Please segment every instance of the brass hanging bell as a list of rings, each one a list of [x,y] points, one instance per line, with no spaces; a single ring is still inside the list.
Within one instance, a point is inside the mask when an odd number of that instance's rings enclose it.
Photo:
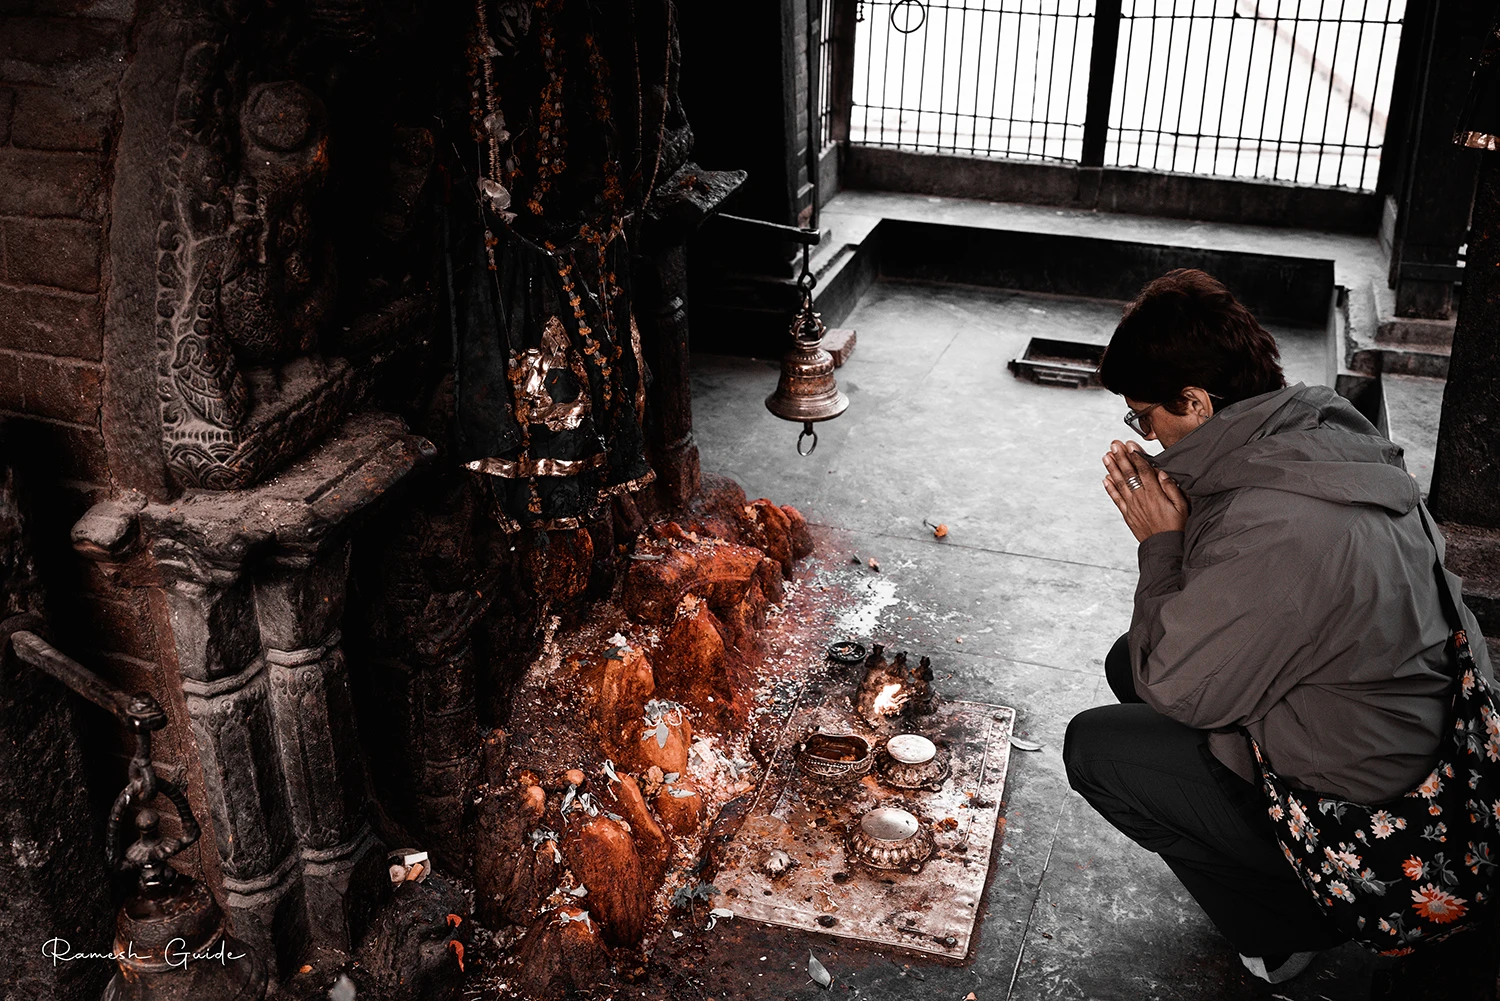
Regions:
[[[781,419],[802,423],[804,428],[797,441],[797,452],[804,456],[812,454],[818,444],[814,423],[836,418],[848,408],[848,397],[838,389],[834,375],[834,363],[831,354],[820,347],[826,328],[813,308],[810,282],[802,282],[803,300],[790,326],[794,347],[783,357],[778,387],[765,401],[766,409]],[[811,437],[811,445],[803,451],[803,440]]]

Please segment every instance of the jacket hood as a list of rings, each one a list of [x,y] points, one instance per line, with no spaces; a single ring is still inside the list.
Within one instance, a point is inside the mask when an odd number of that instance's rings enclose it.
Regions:
[[[1331,388],[1300,384],[1241,401],[1219,412],[1172,447],[1153,457],[1153,462],[1174,478],[1191,500],[1242,487],[1253,486],[1309,496],[1341,504],[1379,506],[1401,515],[1413,510],[1421,498],[1416,482],[1405,470],[1401,449],[1382,436],[1370,422]]]

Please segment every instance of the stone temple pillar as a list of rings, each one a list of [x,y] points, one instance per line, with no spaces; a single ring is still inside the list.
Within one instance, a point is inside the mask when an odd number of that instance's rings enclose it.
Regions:
[[[354,943],[345,905],[348,895],[361,889],[354,881],[356,868],[384,870],[365,815],[368,787],[359,748],[340,632],[350,544],[344,539],[301,566],[280,568],[256,578],[255,595],[267,671],[272,719],[288,796],[292,829],[299,847],[307,916],[313,941],[347,953]]]
[[[286,929],[288,942],[306,940],[297,846],[290,822],[286,789],[282,776],[264,654],[261,650],[252,583],[239,568],[222,568],[183,559],[163,587],[178,675],[199,760],[208,825],[217,848],[222,902],[233,916],[236,933],[272,964],[275,953],[270,928]]]
[[[745,171],[709,171],[688,161],[664,184],[649,206],[643,229],[644,252],[636,267],[637,318],[648,333],[646,340],[647,361],[654,378],[650,432],[652,463],[670,506],[682,507],[700,491],[700,459],[692,431],[689,349],[688,283],[686,242],[698,226],[718,209],[719,204],[745,182]]]
[[[1500,639],[1500,484],[1500,153],[1495,150],[1500,144],[1500,20],[1488,31],[1466,109],[1458,124],[1458,139],[1481,150],[1479,181],[1469,232],[1462,305],[1455,328],[1447,383],[1445,387],[1429,504],[1448,538],[1447,568],[1465,579],[1465,600],[1488,639]]]
[[[192,492],[171,503],[129,505],[89,514],[75,529],[75,542],[121,585],[152,588],[162,615],[164,667],[180,686],[200,771],[189,784],[206,807],[205,831],[217,848],[218,874],[204,873],[239,936],[286,975],[310,945],[348,954],[385,886],[384,854],[369,825],[369,784],[358,739],[340,629],[349,567],[350,533],[394,486],[434,453],[431,445],[390,416],[368,414],[350,418],[321,445],[265,484],[244,490]]]

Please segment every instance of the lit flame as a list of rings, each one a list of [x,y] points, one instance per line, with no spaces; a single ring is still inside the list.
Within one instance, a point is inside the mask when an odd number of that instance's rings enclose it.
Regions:
[[[874,711],[883,715],[894,715],[898,713],[909,697],[909,693],[902,693],[903,686],[899,683],[891,683],[884,686],[874,699],[873,706]]]

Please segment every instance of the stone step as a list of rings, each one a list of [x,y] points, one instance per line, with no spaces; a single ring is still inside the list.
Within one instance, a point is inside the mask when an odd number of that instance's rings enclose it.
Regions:
[[[1347,359],[1348,367],[1354,371],[1370,375],[1395,374],[1445,379],[1447,377],[1454,321],[1432,320],[1398,317],[1394,313],[1394,294],[1377,278],[1371,282],[1368,292],[1376,321],[1373,341],[1361,339],[1353,345]]]
[[[1377,327],[1376,342],[1382,344],[1418,347],[1451,348],[1456,319],[1438,320],[1389,316],[1382,316]]]
[[[1370,375],[1395,374],[1447,379],[1449,367],[1449,350],[1434,348],[1422,350],[1384,346],[1366,346],[1353,349],[1348,364],[1353,371]]]
[[[1416,348],[1428,347],[1446,350],[1451,348],[1456,318],[1434,319],[1396,316],[1394,292],[1381,281],[1377,280],[1371,283],[1378,321],[1375,337],[1376,344]]]

